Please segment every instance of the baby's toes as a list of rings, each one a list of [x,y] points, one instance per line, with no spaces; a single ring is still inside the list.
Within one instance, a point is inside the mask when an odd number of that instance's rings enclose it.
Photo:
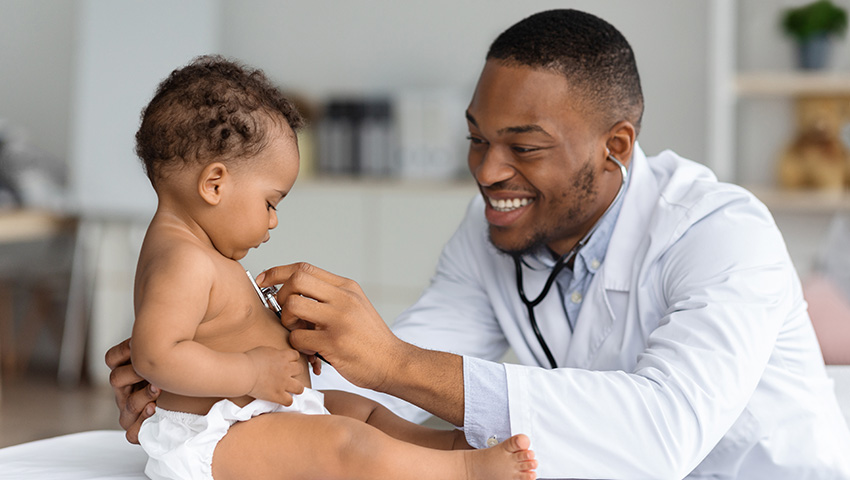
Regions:
[[[538,461],[533,459],[525,461],[518,462],[518,467],[521,472],[531,472],[535,470],[538,466]]]
[[[530,439],[526,435],[522,434],[518,434],[510,438],[504,442],[505,448],[510,452],[518,452],[524,450],[528,450],[530,447]]]
[[[517,475],[514,478],[518,480],[534,480],[537,478],[535,472],[531,471],[532,472],[521,472]]]

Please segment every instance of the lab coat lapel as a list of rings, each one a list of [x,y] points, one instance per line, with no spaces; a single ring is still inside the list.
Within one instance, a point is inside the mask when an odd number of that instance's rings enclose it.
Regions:
[[[586,293],[564,366],[588,368],[594,365],[606,338],[617,328],[622,329],[628,314],[629,295],[635,275],[635,260],[640,250],[646,248],[644,235],[649,222],[648,215],[652,208],[652,203],[657,196],[658,188],[642,151],[636,143],[629,171],[630,179],[628,188],[606,252],[605,260],[595,275]]]

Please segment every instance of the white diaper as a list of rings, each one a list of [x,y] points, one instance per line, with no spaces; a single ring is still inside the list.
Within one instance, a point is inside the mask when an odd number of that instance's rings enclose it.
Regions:
[[[153,480],[212,480],[211,465],[215,447],[234,423],[248,420],[263,413],[286,412],[295,412],[309,414],[329,414],[323,403],[324,396],[321,392],[306,388],[302,394],[295,395],[291,406],[286,406],[262,400],[255,400],[244,407],[240,407],[228,400],[222,400],[213,405],[205,416],[156,408],[155,414],[143,422],[139,434],[139,442],[149,457],[144,473]]]

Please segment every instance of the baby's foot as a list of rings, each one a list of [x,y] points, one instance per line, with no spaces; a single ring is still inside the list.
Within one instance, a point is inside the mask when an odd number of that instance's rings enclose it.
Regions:
[[[534,459],[534,453],[530,448],[530,440],[526,435],[520,434],[514,436],[491,448],[466,451],[467,480],[532,480],[536,479],[537,460]]]

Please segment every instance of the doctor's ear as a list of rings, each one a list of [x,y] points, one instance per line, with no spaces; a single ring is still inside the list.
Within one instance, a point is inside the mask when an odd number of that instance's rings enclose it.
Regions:
[[[609,130],[606,145],[608,152],[627,167],[629,166],[637,133],[633,124],[625,119],[616,124]],[[606,168],[613,169],[619,168],[612,162],[606,162]]]
[[[214,206],[219,204],[221,200],[223,192],[225,191],[230,177],[230,173],[225,165],[220,162],[214,162],[204,167],[199,174],[197,183],[198,191],[202,199],[208,204]]]

